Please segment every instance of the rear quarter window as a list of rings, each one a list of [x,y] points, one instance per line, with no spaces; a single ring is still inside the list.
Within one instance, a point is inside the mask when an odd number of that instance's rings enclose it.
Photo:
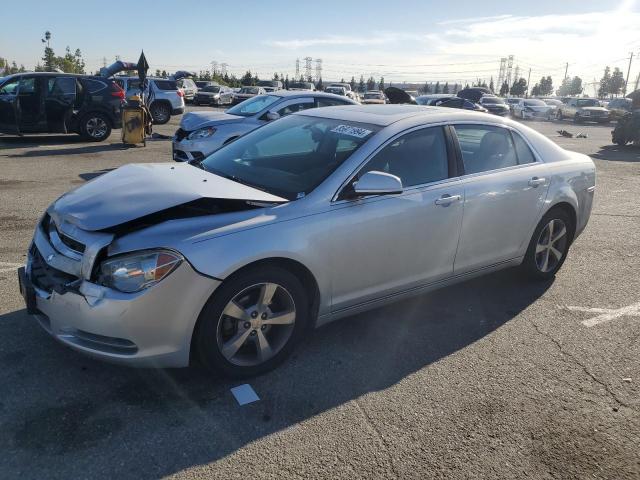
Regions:
[[[102,82],[97,80],[93,80],[85,79],[83,82],[85,87],[88,91],[90,94],[96,93],[106,88],[107,86],[106,84]]]
[[[169,80],[154,80],[154,82],[157,88],[161,90],[178,90],[177,85],[175,81]]]

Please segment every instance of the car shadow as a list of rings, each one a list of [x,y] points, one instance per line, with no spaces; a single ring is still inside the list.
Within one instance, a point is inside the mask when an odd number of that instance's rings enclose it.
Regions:
[[[628,145],[624,146],[612,145],[608,145],[600,147],[599,151],[591,155],[592,158],[601,160],[625,162],[640,162],[640,146],[636,145]]]
[[[114,366],[89,359],[51,341],[45,332],[21,310],[0,316],[0,332],[14,350],[5,349],[0,361],[4,368],[2,390],[20,396],[17,401],[7,401],[0,410],[0,422],[4,426],[0,439],[0,449],[11,448],[13,467],[29,465],[29,471],[36,477],[52,468],[64,477],[74,476],[74,465],[82,465],[82,476],[103,475],[122,478],[153,478],[169,475],[190,467],[216,461],[255,441],[370,393],[390,388],[405,378],[485,337],[508,322],[538,299],[551,286],[550,282],[534,283],[524,280],[514,271],[503,271],[330,324],[310,334],[287,362],[274,371],[248,381],[260,397],[260,401],[239,407],[228,389],[246,382],[216,378],[199,368],[169,370],[135,369]],[[95,457],[132,459],[118,462],[90,460]],[[4,467],[5,475],[11,477],[18,473]],[[423,393],[426,399],[429,395],[428,382]],[[14,337],[21,342],[9,343]]]

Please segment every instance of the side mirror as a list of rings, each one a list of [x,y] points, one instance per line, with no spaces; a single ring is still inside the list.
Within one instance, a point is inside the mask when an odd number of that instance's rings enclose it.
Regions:
[[[394,175],[378,171],[371,171],[364,174],[354,185],[354,191],[357,196],[394,194],[401,193],[403,190],[402,182],[400,178]]]
[[[270,121],[276,120],[280,118],[280,116],[278,113],[269,111],[266,115],[267,120]]]

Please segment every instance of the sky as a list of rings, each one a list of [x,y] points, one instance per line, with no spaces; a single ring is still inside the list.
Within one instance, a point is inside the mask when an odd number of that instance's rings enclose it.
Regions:
[[[89,71],[97,70],[104,62],[112,63],[118,54],[123,60],[136,61],[143,48],[152,70],[203,70],[211,67],[211,62],[226,63],[229,72],[241,75],[248,69],[262,77],[271,77],[274,71],[294,75],[296,58],[310,57],[323,59],[323,78],[332,80],[371,75],[395,82],[450,81],[459,83],[498,76],[500,58],[513,54],[521,75],[527,78],[531,68],[531,84],[544,75],[552,75],[557,86],[562,79],[568,62],[568,76],[580,75],[586,83],[600,78],[605,65],[619,68],[626,74],[630,52],[636,55],[630,78],[635,79],[640,71],[640,3],[629,0],[531,0],[522,2],[458,0],[454,2],[417,0],[397,2],[370,0],[363,2],[325,0],[321,2],[279,0],[275,1],[208,2],[203,0],[116,2],[75,1],[55,2],[40,0],[25,2],[11,2],[11,9],[3,8],[0,32],[0,56],[32,68],[42,55],[43,45],[40,40],[47,29],[52,32],[51,44],[58,55],[68,46],[81,49]]]

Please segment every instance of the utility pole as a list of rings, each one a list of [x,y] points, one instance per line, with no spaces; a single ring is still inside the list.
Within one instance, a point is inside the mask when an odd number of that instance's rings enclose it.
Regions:
[[[530,68],[528,73],[527,86],[527,97],[529,96],[530,88],[530,84],[531,68]]]
[[[569,64],[567,61],[565,68],[564,80],[566,80],[567,79],[568,69]]]
[[[631,67],[632,61],[634,54],[633,52],[630,52],[629,64],[628,65],[628,70],[627,74],[623,91],[623,96],[626,96],[627,90],[627,86],[628,84]]]

